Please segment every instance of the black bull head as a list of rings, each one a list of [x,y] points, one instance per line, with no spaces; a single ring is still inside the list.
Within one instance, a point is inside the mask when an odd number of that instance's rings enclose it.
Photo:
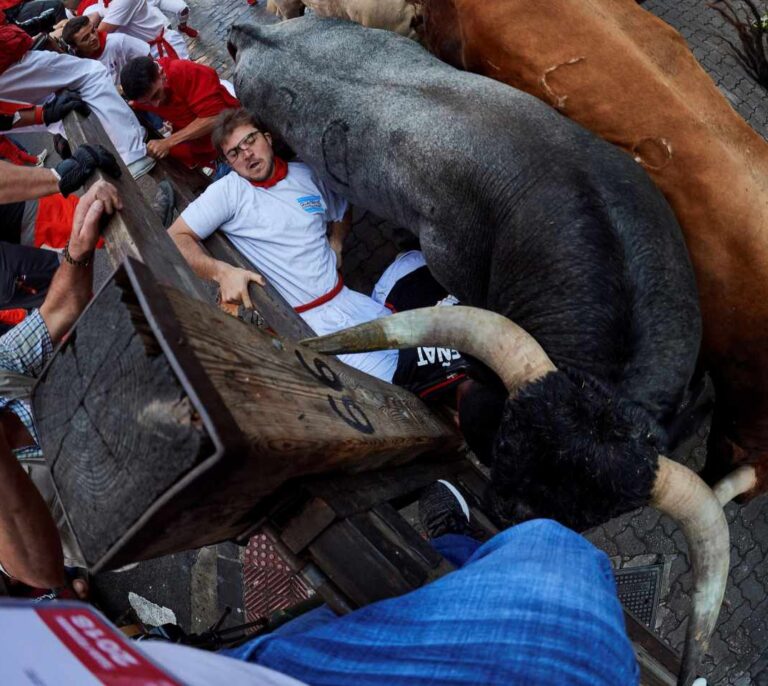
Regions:
[[[681,682],[689,681],[711,636],[724,592],[729,556],[728,529],[718,497],[691,471],[659,455],[665,444],[664,426],[677,412],[694,368],[701,333],[697,297],[689,260],[674,215],[646,175],[631,159],[531,97],[499,83],[452,69],[404,38],[345,22],[303,18],[268,27],[234,26],[229,49],[236,61],[235,83],[239,99],[338,192],[351,201],[416,232],[434,277],[463,302],[492,312],[450,307],[408,312],[306,343],[327,353],[432,345],[453,347],[477,356],[497,372],[510,394],[494,448],[493,481],[504,500],[522,502],[537,516],[552,516],[577,529],[594,524],[648,502],[674,517],[686,533],[696,579]]]

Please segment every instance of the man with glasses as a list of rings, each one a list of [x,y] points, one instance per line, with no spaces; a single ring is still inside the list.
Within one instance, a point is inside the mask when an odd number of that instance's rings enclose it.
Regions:
[[[172,134],[167,138],[149,141],[147,145],[148,154],[156,159],[163,159],[169,155],[183,163],[187,168],[204,167],[216,167],[218,152],[211,141],[211,134],[217,115],[227,109],[240,107],[240,103],[219,79],[215,70],[210,67],[187,60],[177,60],[167,57],[155,61],[149,56],[135,57],[123,67],[120,78],[123,91],[134,109],[155,114],[172,125]]]
[[[387,308],[368,297],[345,287],[339,273],[342,244],[352,222],[347,202],[324,185],[304,163],[286,162],[273,153],[271,135],[244,109],[226,111],[218,118],[211,140],[222,152],[233,171],[210,186],[201,196],[188,206],[168,231],[198,276],[219,282],[222,302],[252,306],[248,292],[250,282],[262,284],[265,276],[319,335],[388,315]],[[345,363],[386,381],[392,381],[398,362],[397,350],[339,356]],[[199,242],[217,230],[222,230],[259,273],[234,267],[207,254]]]

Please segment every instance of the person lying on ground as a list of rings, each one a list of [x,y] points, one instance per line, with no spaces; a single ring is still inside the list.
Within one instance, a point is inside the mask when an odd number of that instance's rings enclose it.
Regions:
[[[54,347],[71,327],[91,298],[93,282],[93,252],[100,236],[100,221],[103,214],[110,214],[123,207],[115,187],[98,180],[82,198],[75,213],[70,240],[63,254],[64,260],[53,278],[45,302],[20,324],[0,338],[0,464],[0,563],[6,573],[34,587],[55,587],[63,584],[64,571],[61,542],[50,513],[41,498],[31,497],[33,482],[22,467],[25,460],[38,460],[42,455],[29,401],[31,387],[52,354]],[[47,490],[51,477],[44,467],[32,475],[41,482],[37,490]],[[75,558],[78,552],[73,549],[70,557]],[[66,527],[62,518],[59,524]]]

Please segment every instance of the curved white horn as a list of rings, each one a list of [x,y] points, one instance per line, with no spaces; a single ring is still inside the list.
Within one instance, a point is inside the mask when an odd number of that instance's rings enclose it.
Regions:
[[[509,392],[513,393],[523,385],[542,377],[557,368],[531,335],[506,317],[489,311],[465,306],[445,307],[438,306],[413,310],[378,319],[330,335],[302,340],[302,344],[316,351],[332,354],[429,346],[450,347],[477,357],[497,373]]]
[[[718,617],[726,586],[730,557],[728,525],[720,501],[702,479],[686,467],[660,455],[658,472],[651,495],[651,505],[673,518],[681,528],[686,538],[694,579],[691,613],[688,624],[680,674],[678,684],[686,685],[694,678],[701,659],[707,648]]]
[[[738,468],[719,481],[713,488],[713,490],[721,505],[724,506],[729,502],[738,496],[751,490],[756,486],[757,480],[757,474],[755,468],[749,465],[745,465]]]

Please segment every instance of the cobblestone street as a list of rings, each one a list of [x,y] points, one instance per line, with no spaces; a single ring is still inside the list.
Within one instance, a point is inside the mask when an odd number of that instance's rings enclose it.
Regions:
[[[729,504],[726,509],[731,535],[731,572],[725,602],[703,671],[711,686],[768,686],[768,564],[768,509],[764,496],[744,506]],[[588,537],[609,555],[617,571],[657,564],[662,570],[658,609],[652,629],[676,651],[682,648],[690,602],[691,577],[684,538],[672,521],[648,508],[626,515],[590,532]],[[643,6],[678,29],[731,103],[763,137],[768,137],[768,94],[743,73],[720,36],[734,37],[718,14],[700,0],[648,0]],[[189,0],[191,11],[190,24],[201,32],[198,38],[189,42],[193,59],[214,66],[224,78],[231,78],[232,62],[226,50],[227,33],[232,23],[252,21],[274,21],[264,15],[263,7],[246,5],[245,0]],[[367,292],[408,235],[402,229],[359,211],[345,253],[345,279],[351,287]],[[219,580],[220,592],[230,598],[238,593],[255,594],[255,587],[242,588],[228,581],[241,574],[236,547],[219,548],[220,552],[207,553],[212,572]],[[706,427],[678,458],[697,469],[703,461],[706,441]],[[186,613],[197,627],[212,619],[222,602],[215,599],[195,621],[193,608]],[[197,552],[185,564],[188,568],[200,564]],[[263,577],[247,573],[249,581]]]

